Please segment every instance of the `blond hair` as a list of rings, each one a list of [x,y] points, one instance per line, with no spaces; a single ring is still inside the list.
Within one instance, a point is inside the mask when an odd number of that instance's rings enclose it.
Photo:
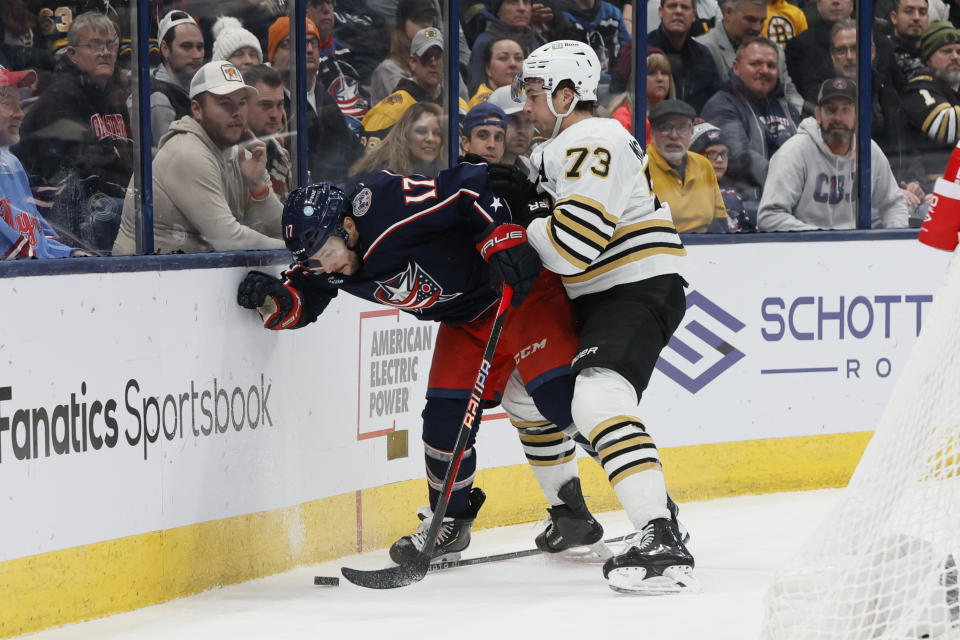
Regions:
[[[407,175],[413,173],[415,162],[409,151],[409,136],[415,122],[419,120],[424,114],[432,114],[442,123],[443,110],[437,105],[429,102],[418,102],[409,107],[391,129],[385,138],[375,147],[367,151],[363,157],[356,161],[349,171],[350,175],[373,172],[386,169],[402,175]],[[438,160],[442,156],[443,142],[441,142],[441,148],[438,154]]]

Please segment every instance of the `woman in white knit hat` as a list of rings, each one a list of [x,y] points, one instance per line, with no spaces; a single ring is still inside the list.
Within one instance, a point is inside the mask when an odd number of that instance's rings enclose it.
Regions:
[[[242,24],[238,19],[231,16],[221,16],[216,21],[212,29],[214,40],[211,60],[227,60],[234,64],[242,74],[252,66],[263,64],[263,57],[260,42],[254,34],[243,28]]]

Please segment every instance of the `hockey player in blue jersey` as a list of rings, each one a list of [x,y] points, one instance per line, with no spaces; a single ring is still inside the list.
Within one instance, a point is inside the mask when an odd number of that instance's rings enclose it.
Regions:
[[[485,165],[465,163],[432,177],[397,175],[383,170],[358,185],[350,196],[324,182],[293,191],[285,205],[282,220],[284,238],[297,263],[278,278],[253,270],[239,286],[238,304],[259,311],[267,329],[297,329],[314,321],[341,290],[370,301],[404,310],[424,320],[440,321],[423,418],[423,436],[430,504],[435,506],[494,315],[500,282],[507,282],[515,291],[483,396],[488,406],[500,400],[517,428],[542,489],[551,505],[547,529],[539,535],[536,543],[549,552],[599,541],[603,530],[587,510],[578,484],[574,443],[564,430],[573,433],[569,366],[577,341],[571,307],[557,276],[543,269],[535,251],[527,244],[523,228],[512,223],[508,205],[490,189]],[[452,559],[470,543],[470,528],[485,497],[481,489],[472,487],[477,462],[473,446],[477,429],[473,429],[458,472],[433,558]],[[399,539],[389,553],[397,563],[407,563],[423,547],[432,512],[427,512],[418,532]],[[516,355],[533,343],[547,345],[522,358]]]

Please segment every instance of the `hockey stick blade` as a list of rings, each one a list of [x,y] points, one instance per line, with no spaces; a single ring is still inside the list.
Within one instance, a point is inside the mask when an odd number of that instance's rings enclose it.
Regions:
[[[428,572],[429,566],[429,556],[423,555],[416,558],[414,563],[409,565],[402,565],[376,570],[359,570],[346,567],[341,568],[342,575],[350,582],[362,587],[376,589],[390,589],[408,586],[422,580]]]

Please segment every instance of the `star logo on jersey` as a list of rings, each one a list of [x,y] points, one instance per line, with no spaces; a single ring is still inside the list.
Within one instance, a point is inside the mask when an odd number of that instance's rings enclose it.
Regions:
[[[498,212],[499,208],[500,208],[504,205],[498,196],[494,196],[491,202],[490,207],[494,212]]]
[[[415,310],[429,308],[435,304],[445,302],[461,295],[458,293],[445,295],[436,280],[424,271],[417,263],[411,262],[403,272],[385,281],[377,281],[378,288],[374,294],[378,302],[406,310]]]

